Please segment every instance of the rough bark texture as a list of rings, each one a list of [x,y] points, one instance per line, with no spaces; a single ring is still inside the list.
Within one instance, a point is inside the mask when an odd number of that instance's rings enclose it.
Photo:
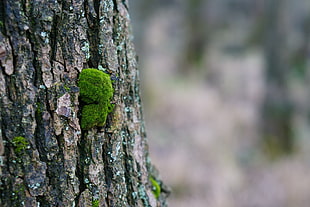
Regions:
[[[0,185],[0,206],[132,206],[165,206],[166,193],[165,188],[151,164],[149,158],[142,116],[136,55],[132,44],[128,11],[128,2],[124,0],[74,0],[70,1],[60,0],[23,0],[17,1],[5,0],[0,2],[0,62],[0,159],[1,180]],[[84,68],[96,68],[110,74],[113,81],[114,92],[113,101],[115,105],[113,112],[109,114],[104,127],[95,127],[89,130],[82,130],[79,123],[81,107],[79,100],[78,75]],[[154,192],[151,177],[157,181],[162,189],[158,199]]]

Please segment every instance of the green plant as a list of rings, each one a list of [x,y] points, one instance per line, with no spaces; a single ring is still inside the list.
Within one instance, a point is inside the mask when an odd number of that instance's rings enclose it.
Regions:
[[[150,177],[150,180],[152,184],[152,191],[156,199],[158,199],[160,195],[161,191],[161,188],[158,182],[152,177]]]
[[[99,207],[99,200],[96,199],[92,201],[92,207]]]
[[[28,141],[26,140],[27,139],[21,136],[17,136],[19,137],[14,137],[12,141],[14,148],[15,146],[14,152],[18,154],[24,151],[29,145]]]
[[[110,102],[113,95],[113,89],[111,80],[109,75],[103,72],[92,68],[88,68],[90,69],[85,69],[80,73],[78,85],[80,89],[80,98],[84,105],[82,109],[81,118],[81,125],[82,129],[86,130],[96,126],[102,126],[105,124],[108,113],[112,111],[113,106]]]

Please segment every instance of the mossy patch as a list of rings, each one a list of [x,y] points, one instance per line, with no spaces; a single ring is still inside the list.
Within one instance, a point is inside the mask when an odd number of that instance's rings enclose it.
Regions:
[[[88,68],[90,69],[85,69],[80,73],[78,85],[80,89],[80,98],[84,105],[82,109],[81,118],[81,125],[82,129],[86,130],[96,126],[102,126],[105,124],[108,113],[112,111],[113,106],[110,102],[113,95],[113,89],[111,80],[109,75],[103,72],[92,68]]]
[[[92,207],[99,207],[99,200],[95,199],[97,200],[93,200],[92,203]]]
[[[18,154],[23,152],[29,145],[28,141],[26,140],[27,139],[21,136],[17,136],[19,137],[14,137],[12,141],[13,145],[15,149],[14,148],[15,153],[17,153]]]
[[[150,177],[150,180],[152,184],[152,191],[156,199],[158,199],[160,195],[161,191],[161,188],[158,182],[152,177]]]

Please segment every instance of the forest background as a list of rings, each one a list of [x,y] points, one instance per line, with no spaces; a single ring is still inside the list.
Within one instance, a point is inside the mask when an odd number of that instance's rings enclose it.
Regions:
[[[277,0],[259,1],[237,0],[131,0],[130,10],[142,82],[144,110],[152,160],[159,169],[164,181],[173,189],[169,201],[171,207],[193,206],[200,207],[307,207],[310,202],[310,164],[309,160],[310,136],[309,118],[310,100],[309,88],[310,74],[309,50],[310,20],[310,2],[306,0]]]

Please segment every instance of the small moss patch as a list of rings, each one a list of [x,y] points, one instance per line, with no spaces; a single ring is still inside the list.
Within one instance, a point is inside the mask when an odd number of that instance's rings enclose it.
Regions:
[[[161,189],[159,183],[152,177],[150,177],[150,180],[152,184],[152,191],[156,199],[158,199],[160,195],[161,191]]]
[[[95,199],[97,200],[93,200],[92,203],[92,207],[99,207],[99,200]]]
[[[80,74],[79,81],[78,85],[80,89],[80,98],[84,105],[82,109],[81,118],[81,125],[82,129],[86,130],[96,126],[102,126],[105,124],[108,113],[112,111],[113,106],[110,102],[113,95],[113,89],[111,80],[109,75],[103,72],[92,68],[84,69]]]
[[[19,136],[14,138],[13,138],[12,142],[14,147],[15,147],[14,152],[18,154],[24,151],[29,145],[28,141],[26,140],[27,139],[21,136]]]

